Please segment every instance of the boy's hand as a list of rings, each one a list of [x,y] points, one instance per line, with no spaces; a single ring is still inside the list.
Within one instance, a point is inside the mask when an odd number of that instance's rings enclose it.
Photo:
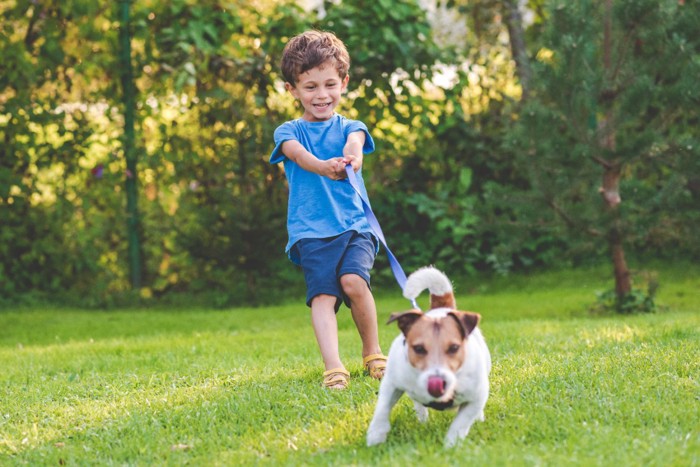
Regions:
[[[351,154],[345,154],[342,161],[343,169],[349,163],[352,167],[354,172],[358,172],[362,166],[363,158],[364,157]]]
[[[345,171],[345,165],[344,158],[336,157],[324,161],[320,161],[320,169],[319,174],[327,177],[333,180],[339,180],[343,179],[347,177],[347,173]]]

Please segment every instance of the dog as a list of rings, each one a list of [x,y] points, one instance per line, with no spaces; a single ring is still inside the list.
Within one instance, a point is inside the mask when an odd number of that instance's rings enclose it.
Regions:
[[[491,368],[490,352],[478,326],[480,315],[472,312],[457,311],[452,285],[446,275],[432,266],[416,270],[407,280],[403,293],[406,298],[413,301],[426,287],[430,293],[430,311],[424,314],[419,309],[392,314],[387,324],[396,321],[402,333],[393,342],[389,352],[386,372],[380,384],[376,408],[367,433],[367,446],[373,446],[384,442],[390,429],[390,412],[404,392],[413,400],[416,413],[420,423],[428,420],[428,408],[440,410],[455,408],[457,413],[446,435],[445,446],[450,447],[467,436],[472,425],[477,420],[484,421],[484,410],[489,394],[489,376]]]

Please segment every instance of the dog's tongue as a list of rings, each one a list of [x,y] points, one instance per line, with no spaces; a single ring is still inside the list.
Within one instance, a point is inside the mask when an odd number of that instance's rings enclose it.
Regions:
[[[436,376],[431,376],[428,381],[428,391],[432,397],[441,397],[444,393],[444,388],[445,382],[442,377]]]

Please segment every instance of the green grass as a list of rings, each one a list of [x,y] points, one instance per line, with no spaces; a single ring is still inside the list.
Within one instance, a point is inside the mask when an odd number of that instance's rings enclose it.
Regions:
[[[417,424],[409,401],[403,397],[392,414],[393,427],[386,444],[373,448],[364,447],[365,432],[374,408],[378,384],[361,373],[359,338],[346,309],[339,314],[341,352],[353,378],[349,391],[332,392],[319,388],[322,369],[306,308],[299,304],[256,309],[208,310],[90,311],[70,309],[20,309],[0,312],[0,465],[183,465],[414,465],[439,463],[449,465],[617,465],[700,466],[700,267],[676,267],[661,271],[659,301],[665,308],[658,313],[632,316],[592,315],[585,310],[595,299],[594,292],[610,285],[600,270],[574,271],[495,279],[476,283],[460,280],[456,285],[459,306],[480,312],[494,361],[491,396],[486,409],[486,422],[475,424],[468,438],[454,449],[444,449],[441,443],[454,413],[433,411],[428,424]],[[380,321],[385,321],[390,313],[408,307],[396,289],[377,290]],[[381,340],[386,351],[398,330],[381,324]]]

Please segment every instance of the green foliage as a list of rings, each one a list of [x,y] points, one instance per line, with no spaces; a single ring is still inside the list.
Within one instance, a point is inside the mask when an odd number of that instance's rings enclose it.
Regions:
[[[698,11],[688,2],[615,1],[614,20],[616,73],[606,75],[601,66],[601,2],[530,1],[536,21],[527,31],[535,71],[534,98],[521,106],[508,43],[504,40],[499,1],[451,2],[467,30],[464,46],[439,46],[428,14],[415,2],[323,2],[324,15],[301,9],[296,1],[193,2],[189,0],[130,2],[136,93],[139,206],[143,221],[144,289],[129,290],[124,183],[127,175],[121,140],[123,121],[118,53],[118,2],[75,0],[64,2],[7,2],[1,6],[0,85],[0,296],[5,302],[51,300],[102,308],[135,303],[174,303],[186,299],[222,307],[241,302],[263,304],[276,301],[287,287],[298,287],[302,277],[284,256],[286,193],[283,171],[267,162],[275,126],[299,114],[294,102],[284,91],[277,66],[287,38],[311,27],[333,30],[347,43],[352,57],[350,88],[340,112],[368,123],[378,151],[365,159],[368,191],[389,243],[408,271],[431,262],[458,275],[483,270],[508,271],[594,261],[604,251],[595,234],[604,234],[607,220],[599,214],[599,168],[590,159],[597,152],[595,120],[612,113],[618,142],[615,154],[600,154],[624,161],[622,218],[626,241],[637,255],[700,256],[695,233],[700,227],[700,142],[694,130],[698,123]],[[376,267],[378,280],[392,280],[382,253]]]
[[[658,311],[658,307],[656,301],[656,297],[659,285],[657,275],[652,273],[641,274],[646,280],[646,290],[634,287],[630,293],[620,297],[614,290],[609,290],[597,293],[597,304],[591,309],[597,313],[615,312],[621,314],[646,313],[650,313]]]
[[[318,28],[331,30],[344,40],[351,55],[352,63],[350,72],[354,87],[359,87],[357,98],[352,100],[352,106],[358,114],[371,123],[379,124],[382,119],[388,118],[409,125],[413,116],[423,108],[422,97],[411,91],[421,88],[424,80],[429,80],[433,75],[433,65],[442,58],[449,58],[433,43],[431,30],[424,11],[416,1],[394,2],[386,0],[374,2],[338,2],[326,0],[324,4],[327,14],[315,24]]]
[[[261,292],[260,283],[267,279],[275,283],[285,278],[284,254],[269,245],[285,245],[284,219],[286,200],[281,173],[265,161],[272,132],[283,118],[275,98],[273,52],[282,51],[284,37],[274,33],[281,24],[269,20],[287,14],[286,21],[301,28],[300,12],[288,4],[272,3],[264,9],[229,10],[224,6],[194,7],[183,1],[144,12],[149,35],[158,38],[144,50],[144,60],[153,55],[159,67],[147,78],[160,93],[152,96],[156,106],[144,122],[149,132],[159,143],[150,145],[148,172],[153,174],[153,183],[147,186],[155,210],[147,215],[146,235],[153,235],[149,255],[153,277],[151,289],[155,295],[178,291],[219,295],[216,301],[220,306],[242,300],[252,304],[276,299],[273,294]],[[179,102],[171,100],[171,86],[180,93]],[[173,118],[162,122],[162,112],[172,112]],[[156,180],[168,180],[166,185]]]
[[[687,77],[699,74],[700,34],[690,24],[700,18],[697,8],[678,2],[615,2],[611,17],[609,43],[604,42],[605,2],[588,1],[572,3],[550,2],[549,15],[538,44],[537,59],[534,63],[536,93],[524,106],[505,143],[515,156],[515,169],[526,175],[525,198],[538,210],[549,210],[547,225],[554,217],[568,227],[569,244],[584,246],[586,237],[603,239],[611,226],[611,217],[605,213],[598,191],[602,178],[601,160],[620,165],[622,169],[620,216],[626,244],[635,246],[638,251],[665,253],[685,251],[697,254],[697,245],[687,237],[683,240],[671,233],[675,223],[697,227],[697,217],[688,210],[688,202],[700,203],[692,172],[676,168],[688,167],[690,152],[697,156],[698,146],[689,129],[698,118],[698,88]],[[528,219],[528,209],[514,209],[520,219]],[[602,252],[604,244],[597,245],[590,253]],[[612,148],[605,145],[611,138],[615,141]]]
[[[302,23],[300,11],[290,3],[272,2],[262,10],[250,5],[239,10],[218,2],[194,5],[184,1],[132,3],[134,60],[137,84],[141,201],[146,267],[142,299],[173,293],[208,294],[220,306],[242,299],[252,303],[275,299],[270,293],[261,294],[257,284],[267,276],[282,282],[289,273],[283,255],[267,245],[284,244],[284,188],[280,171],[266,163],[265,157],[273,129],[283,118],[274,90],[273,54],[282,50],[284,37],[277,29]],[[122,206],[125,171],[119,138],[121,118],[116,41],[116,9],[72,3],[55,6],[18,7],[4,12],[8,24],[31,23],[26,35],[3,35],[4,65],[17,74],[3,73],[2,91],[7,98],[2,101],[3,138],[12,144],[3,145],[0,214],[4,225],[17,228],[3,230],[1,282],[2,296],[47,292],[55,296],[73,294],[86,304],[103,305],[131,300],[126,275],[125,219]],[[57,70],[55,74],[37,72],[42,69]]]
[[[652,294],[638,289],[633,289],[629,294],[619,297],[614,290],[609,290],[598,295],[598,305],[593,309],[597,312],[609,312],[613,311],[620,314],[647,313],[655,312],[657,308]]]
[[[75,2],[68,4],[19,3],[2,11],[4,33],[0,36],[3,61],[0,82],[0,115],[2,143],[0,147],[0,217],[3,240],[0,249],[0,294],[5,295],[33,290],[59,294],[69,288],[81,291],[98,286],[94,281],[94,274],[100,267],[99,255],[89,256],[95,252],[89,227],[94,226],[106,233],[111,223],[92,224],[95,215],[104,219],[115,215],[115,210],[106,215],[86,208],[89,201],[84,198],[91,186],[90,173],[97,153],[106,151],[98,135],[99,125],[94,119],[102,112],[99,102],[91,99],[96,94],[109,96],[109,89],[102,86],[104,73],[97,65],[104,51],[104,42],[97,46],[88,36],[82,43],[67,47],[79,35],[96,27],[91,15],[100,13],[91,2]],[[83,88],[83,83],[94,81],[94,85]]]
[[[429,136],[426,140],[432,142],[432,147],[424,141],[417,144],[417,153],[408,157],[396,175],[396,179],[391,188],[379,192],[372,200],[384,229],[390,233],[390,241],[393,249],[409,271],[427,264],[438,264],[442,268],[460,273],[473,272],[473,265],[479,253],[474,248],[473,237],[478,220],[475,214],[476,196],[472,194],[473,172],[460,158],[459,149],[454,147],[452,137],[459,133],[438,125],[441,136],[438,140]]]

